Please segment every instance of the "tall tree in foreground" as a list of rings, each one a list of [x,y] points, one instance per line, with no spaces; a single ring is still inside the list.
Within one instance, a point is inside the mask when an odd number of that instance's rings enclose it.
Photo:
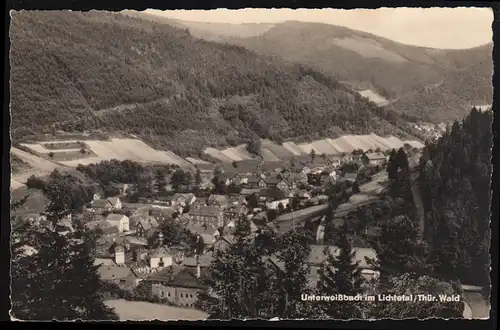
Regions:
[[[277,298],[281,300],[282,309],[279,312],[279,317],[285,319],[290,319],[309,318],[317,316],[317,312],[309,301],[301,301],[301,294],[310,294],[313,290],[313,286],[311,286],[309,280],[311,268],[308,262],[311,250],[309,244],[311,238],[309,232],[303,229],[288,231],[280,240],[278,244],[279,250],[277,254],[277,258],[284,266],[284,273],[281,279],[280,287],[282,288],[282,294]]]
[[[209,292],[202,293],[198,296],[197,306],[209,314],[214,318],[221,319],[270,318],[270,306],[265,303],[270,301],[268,291],[268,278],[262,258],[262,254],[248,238],[250,231],[249,223],[245,221],[238,221],[235,233],[235,242],[223,251],[217,250],[214,254],[214,258],[208,270],[207,283],[210,287]]]
[[[428,251],[425,242],[419,241],[419,234],[417,225],[407,216],[401,215],[393,218],[383,225],[380,236],[372,244],[377,256],[376,259],[370,259],[369,263],[377,269],[380,273],[380,277],[383,283],[387,283],[389,277],[407,273],[414,277],[418,277],[429,274],[432,270],[432,266],[428,262]]]
[[[328,295],[341,294],[349,296],[355,296],[363,292],[363,280],[359,265],[359,261],[355,261],[355,252],[352,247],[349,237],[349,230],[348,223],[344,222],[342,226],[338,231],[335,240],[338,251],[338,255],[333,255],[331,250],[326,247],[324,252],[326,259],[323,268],[320,273],[317,289],[319,295]],[[344,319],[361,318],[363,314],[361,303],[357,301],[355,302],[345,301],[341,303],[326,302],[320,306],[324,312],[329,318],[338,319]]]
[[[13,227],[12,235],[14,244],[12,245],[11,280],[12,314],[17,318],[25,320],[74,320],[78,319],[87,320],[114,320],[118,319],[117,315],[102,302],[101,292],[103,286],[93,262],[91,251],[95,246],[95,241],[92,236],[83,235],[83,239],[77,240],[63,236],[53,230],[53,225],[46,228],[38,228],[22,224]],[[48,183],[50,203],[47,209],[47,218],[56,224],[68,211],[64,211],[68,206],[73,205],[69,196],[56,194],[57,188],[62,189],[60,176],[54,174]],[[25,253],[27,243],[31,248],[31,253]],[[65,191],[59,190],[60,194]]]

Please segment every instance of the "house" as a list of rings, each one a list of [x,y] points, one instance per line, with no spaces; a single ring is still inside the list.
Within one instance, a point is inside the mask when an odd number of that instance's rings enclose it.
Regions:
[[[207,206],[213,206],[223,208],[227,206],[228,204],[228,198],[224,195],[217,195],[213,194],[211,195],[210,195],[207,201]]]
[[[345,180],[352,182],[356,182],[357,178],[357,173],[346,173],[344,177]]]
[[[353,249],[355,252],[354,261],[359,263],[359,267],[361,268],[361,272],[364,277],[368,279],[378,276],[378,275],[374,270],[372,266],[368,262],[367,258],[374,259],[376,258],[376,253],[373,249],[369,248],[362,248],[354,247]],[[334,246],[313,244],[314,245],[310,245],[311,251],[307,262],[311,265],[311,268],[315,268],[317,270],[321,268],[326,260],[326,257],[324,253],[325,249],[329,250],[334,256],[338,256],[339,249]]]
[[[288,198],[284,198],[282,199],[276,200],[269,202],[266,203],[266,206],[269,210],[270,209],[278,210],[280,204],[284,207],[282,208],[286,208],[289,203],[290,203],[290,199]]]
[[[97,270],[101,280],[118,285],[122,289],[130,291],[136,287],[138,278],[132,269],[125,266],[115,266],[101,265]]]
[[[127,216],[120,214],[109,214],[106,219],[106,223],[107,222],[112,226],[114,226],[118,228],[120,233],[130,231],[129,224],[129,219]]]
[[[204,245],[209,245],[213,243],[215,241],[215,237],[217,234],[218,229],[211,227],[201,225],[194,223],[190,223],[185,226],[185,229],[192,233],[196,235],[200,235],[203,240]]]
[[[288,186],[288,185],[285,180],[284,181],[281,177],[281,175],[273,175],[264,180],[266,184],[265,187],[276,187],[280,184],[282,185],[286,185],[287,188]],[[278,188],[278,189],[282,190],[279,188]],[[285,189],[287,189],[286,187]]]
[[[158,248],[154,249],[149,252],[149,260],[150,262],[149,267],[154,269],[155,268],[159,268],[172,266],[174,262],[174,256],[167,248],[163,246],[159,246]]]
[[[180,206],[182,207],[189,206],[195,202],[196,198],[195,194],[189,193],[185,194],[177,193],[172,197],[171,205],[174,206]]]
[[[199,293],[207,291],[208,287],[201,282],[202,275],[200,269],[194,270],[186,267],[178,266],[171,266],[155,274],[151,275],[148,279],[152,286],[152,294],[161,299],[165,299],[171,304],[182,307],[192,307],[195,305]]]
[[[122,209],[122,204],[119,198],[117,197],[111,197],[107,199],[112,206],[112,210],[116,210],[118,211]]]
[[[101,198],[101,194],[98,192],[97,192],[93,194],[93,199],[91,200],[95,201],[96,200],[100,200]]]
[[[132,190],[132,185],[127,183],[117,183],[112,186],[119,190],[121,196],[123,196],[127,194],[128,192]]]
[[[237,204],[239,205],[231,205],[226,208],[224,212],[224,218],[226,222],[229,222],[240,218],[248,213],[248,209],[245,205],[241,205]]]
[[[260,195],[261,197],[265,197],[265,200],[270,201],[278,200],[282,200],[285,199],[287,194],[283,191],[278,188],[268,188],[261,190]]]
[[[140,237],[145,237],[147,236],[147,232],[151,230],[151,229],[155,229],[159,227],[159,225],[156,219],[156,218],[149,216],[141,218],[137,223],[136,226],[136,235]]]
[[[96,199],[92,201],[91,206],[92,204],[92,209],[93,211],[98,213],[111,212],[113,209],[113,204],[107,199]]]
[[[322,185],[331,184],[335,183],[336,179],[336,177],[329,174],[322,174],[320,178],[320,181]]]
[[[368,164],[375,165],[382,165],[387,161],[386,156],[381,153],[376,152],[374,153],[367,153],[362,155],[361,158],[363,164],[368,165]]]
[[[197,223],[199,225],[204,225],[208,227],[214,228],[224,227],[224,212],[221,208],[210,206],[204,206],[194,209],[190,209],[188,213],[191,218],[193,222]]]
[[[84,228],[88,230],[102,229],[112,227],[114,226],[108,222],[104,219],[102,220],[98,220],[90,221],[84,224]]]
[[[336,168],[340,167],[341,165],[341,158],[339,157],[332,157],[334,158],[329,158],[327,162],[328,165],[333,167]]]
[[[228,204],[233,205],[246,205],[247,203],[247,202],[244,195],[241,194],[241,191],[240,194],[230,195],[228,198]]]
[[[267,185],[265,180],[260,176],[256,175],[253,175],[248,178],[247,183],[243,186],[246,188],[250,189],[265,188]]]
[[[260,188],[255,188],[249,189],[247,188],[243,188],[240,193],[243,196],[249,196],[255,194],[259,194],[261,190]]]
[[[94,261],[93,265],[96,266],[117,266],[117,265],[113,259],[109,258],[95,258]]]
[[[206,251],[208,252],[204,253],[197,257],[196,256],[185,258],[182,262],[182,266],[191,268],[192,269],[196,269],[196,267],[200,266],[202,270],[205,269],[210,266],[211,263],[213,259],[213,251]]]

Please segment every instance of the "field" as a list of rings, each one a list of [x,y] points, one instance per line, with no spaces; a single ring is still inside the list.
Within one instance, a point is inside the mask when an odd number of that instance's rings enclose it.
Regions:
[[[388,100],[374,91],[372,90],[364,90],[359,92],[360,95],[368,99],[378,105],[382,106],[388,104],[389,102]]]
[[[23,144],[24,147],[41,156],[41,157],[48,158],[49,153],[53,153],[50,159],[55,161],[62,165],[72,167],[76,167],[80,164],[85,165],[113,159],[123,160],[127,159],[140,162],[174,164],[186,167],[192,167],[192,164],[173,153],[169,151],[161,151],[152,148],[142,141],[138,139],[122,138],[112,138],[108,140],[57,141]],[[63,147],[74,147],[79,145],[80,148],[63,149]],[[85,154],[81,153],[82,149],[86,150]]]
[[[343,153],[349,153],[356,149],[369,150],[374,150],[379,149],[383,151],[389,149],[398,149],[407,143],[414,147],[421,148],[425,145],[418,141],[403,141],[394,136],[382,137],[375,134],[370,134],[366,135],[347,135],[334,139],[328,138],[301,144],[289,141],[285,142],[281,145],[265,139],[261,141],[262,146],[261,151],[261,156],[264,161],[273,161],[286,160],[290,158],[307,155],[313,150],[319,155],[321,154],[332,155]],[[204,149],[204,153],[223,163],[237,162],[256,158],[245,150],[245,145],[239,146],[220,150],[212,147]]]
[[[106,305],[115,309],[116,312],[122,321],[133,320],[133,321],[152,320],[170,321],[177,320],[188,320],[192,321],[199,320],[205,320],[209,315],[199,310],[175,307],[159,304],[155,304],[147,302],[131,301],[126,301],[121,299],[119,300],[111,300],[105,301]]]

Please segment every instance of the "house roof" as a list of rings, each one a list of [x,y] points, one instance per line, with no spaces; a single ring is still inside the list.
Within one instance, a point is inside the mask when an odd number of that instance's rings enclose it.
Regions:
[[[277,184],[283,180],[282,178],[276,175],[273,175],[265,179],[266,184],[270,184],[274,185]]]
[[[364,155],[370,160],[375,160],[386,159],[386,157],[381,153],[376,152],[374,153],[369,153]]]
[[[124,218],[126,218],[127,221],[128,219],[128,217],[122,214],[110,214],[106,217],[106,221],[120,221]]]
[[[184,199],[189,200],[195,198],[195,195],[191,193],[181,194],[183,193],[177,193],[173,195],[172,200],[176,200],[181,198]]]
[[[116,197],[111,197],[107,199],[113,206],[117,204],[119,201],[120,203],[120,199]]]
[[[92,202],[92,206],[96,208],[104,208],[108,205],[112,205],[109,200],[103,199],[97,199]]]
[[[147,239],[140,237],[130,236],[126,236],[124,239],[126,243],[128,243],[134,245],[144,246],[148,246],[148,244]]]
[[[252,175],[248,177],[248,184],[256,184],[260,182],[262,180],[264,180],[259,176]]]
[[[273,198],[277,200],[281,200],[286,198],[286,194],[281,190],[277,188],[272,187],[270,188],[266,188],[261,190],[260,192],[260,196],[263,196],[269,198]]]
[[[94,261],[94,266],[117,266],[114,260],[110,258],[95,258]]]
[[[119,233],[119,228],[115,226],[109,226],[111,227],[106,227],[101,229],[103,233],[103,234],[108,235],[115,234]]]
[[[150,257],[155,258],[166,256],[173,256],[171,252],[166,248],[162,246],[159,247],[150,251]]]
[[[257,189],[251,189],[243,188],[240,193],[242,195],[251,195],[255,193],[260,193],[261,190],[256,188]]]
[[[318,265],[322,264],[325,260],[324,250],[325,248],[329,249],[334,256],[338,255],[339,251],[335,246],[319,245],[311,245],[311,252],[309,258],[309,263],[314,265]],[[375,258],[376,254],[374,250],[370,248],[352,248],[356,253],[354,259],[359,262],[359,266],[362,268],[370,268],[365,258],[365,257],[370,258]]]
[[[170,266],[155,274],[149,277],[149,280],[154,281],[158,281],[166,283],[170,286],[178,287],[195,288],[204,289],[207,287],[195,276],[195,270],[191,269],[187,267],[177,266]],[[202,278],[207,273],[202,271]]]
[[[96,221],[91,221],[84,224],[84,226],[88,229],[92,230],[97,228],[101,228],[102,229],[112,227],[110,223],[109,223],[105,220],[98,220]]]
[[[213,259],[213,251],[209,251],[199,256],[199,261],[200,267],[209,267]],[[189,257],[184,259],[182,263],[183,266],[190,267],[196,267],[197,265],[196,258],[195,256],[193,257]]]
[[[148,217],[140,219],[137,225],[139,225],[139,224],[146,230],[150,229],[151,228],[155,228],[159,227],[159,225],[156,219],[156,218],[148,216]]]
[[[207,206],[200,206],[199,208],[191,209],[189,210],[188,214],[191,216],[199,216],[216,217],[220,214],[221,210],[221,209],[217,207]]]
[[[224,205],[228,204],[228,198],[224,195],[218,195],[212,194],[214,195],[210,195],[207,201],[207,203],[214,203],[220,205]]]
[[[185,229],[193,233],[193,234],[197,234],[201,235],[203,239],[205,244],[209,244],[213,238],[214,232],[215,234],[216,229],[199,225],[194,223],[190,223],[186,225]]]
[[[106,280],[125,279],[131,274],[135,275],[131,269],[127,267],[115,266],[105,266],[103,265],[98,268],[98,273],[102,280]]]
[[[238,204],[236,205],[230,205],[227,209],[226,207],[226,212],[231,212],[239,214],[246,214],[248,209],[243,205]]]

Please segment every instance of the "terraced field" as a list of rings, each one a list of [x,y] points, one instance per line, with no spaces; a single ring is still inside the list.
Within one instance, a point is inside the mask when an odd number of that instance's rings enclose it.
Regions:
[[[309,154],[313,149],[318,155],[321,154],[331,155],[343,153],[349,153],[356,149],[369,150],[374,150],[379,149],[383,151],[389,149],[397,149],[401,147],[406,143],[410,144],[413,147],[421,148],[425,145],[418,141],[403,141],[394,136],[382,137],[375,134],[369,134],[367,135],[346,135],[336,139],[327,138],[313,141],[309,143],[299,144],[289,141],[285,142],[281,145],[268,140],[261,140],[261,156],[263,161],[269,162],[289,159],[291,157],[298,157]],[[245,144],[240,146],[219,150],[215,148],[207,148],[204,152],[208,155],[221,162],[238,162],[255,158],[255,157],[246,151]]]

